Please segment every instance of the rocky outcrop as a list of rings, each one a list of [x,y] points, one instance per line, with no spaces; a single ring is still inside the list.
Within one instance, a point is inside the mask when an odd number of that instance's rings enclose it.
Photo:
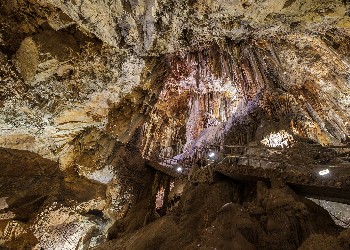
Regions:
[[[89,31],[108,44],[117,47],[121,45],[129,46],[139,53],[148,53],[173,52],[188,46],[194,46],[203,44],[214,39],[231,38],[237,40],[249,36],[261,36],[282,33],[286,34],[293,30],[305,30],[322,29],[326,26],[332,25],[342,28],[349,27],[349,19],[346,15],[347,7],[342,1],[317,1],[313,3],[302,1],[281,1],[277,2],[273,0],[262,1],[245,1],[241,0],[227,1],[198,0],[194,1],[115,1],[108,3],[98,0],[90,1],[76,0],[72,1],[54,0],[40,0],[39,3],[45,6],[54,6],[60,9],[85,30]]]
[[[188,185],[185,189],[178,207],[166,216],[161,218],[137,231],[123,236],[116,240],[102,244],[95,249],[208,249],[216,248],[225,249],[296,249],[300,246],[304,250],[321,234],[325,234],[341,249],[347,249],[341,247],[343,236],[348,231],[344,231],[336,238],[339,233],[338,228],[326,211],[309,200],[299,197],[286,186],[274,186],[269,188],[265,184],[260,182],[255,186],[247,186],[226,180],[217,180],[211,184],[199,184],[195,186]]]
[[[67,249],[93,247],[106,240],[108,235],[108,229],[116,220],[124,218],[131,208],[137,211],[140,202],[147,204],[150,199],[149,195],[154,173],[146,168],[142,158],[136,158],[136,151],[132,151],[132,147],[127,148],[120,146],[112,153],[116,157],[105,167],[101,168],[97,164],[87,165],[86,161],[91,164],[93,153],[84,162],[78,155],[87,157],[85,149],[87,145],[88,135],[80,145],[82,150],[74,157],[78,163],[66,167],[63,171],[59,168],[58,162],[51,161],[31,152],[1,148],[0,161],[1,174],[0,199],[0,246],[11,249],[34,249],[38,248],[49,249]],[[139,219],[142,227],[148,208],[145,204],[143,213]],[[92,162],[98,163],[98,159]],[[97,151],[98,155],[102,151]],[[144,192],[144,196],[139,195]]]
[[[43,158],[36,154],[30,152],[1,148],[1,180],[0,195],[4,203],[1,209],[1,215],[0,244],[11,249],[24,249],[33,248],[37,245],[46,249],[55,248],[64,243],[68,248],[77,245],[86,234],[93,231],[101,233],[106,223],[102,217],[89,217],[90,210],[104,210],[106,201],[106,187],[75,175],[61,172],[57,163]],[[91,234],[90,238],[97,235]]]

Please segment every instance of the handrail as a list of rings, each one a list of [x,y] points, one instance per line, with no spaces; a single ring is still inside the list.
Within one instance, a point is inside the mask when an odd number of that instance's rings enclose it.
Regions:
[[[183,152],[182,154],[188,154],[185,158],[181,159],[177,159],[169,157],[152,157],[152,160],[161,163],[165,163],[165,165],[169,165],[174,167],[179,165],[185,168],[185,165],[192,165],[196,163],[196,161],[200,160],[205,162],[207,157],[204,155],[207,155],[209,151],[215,149],[216,152],[223,148],[234,149],[245,149],[244,152],[238,152],[238,155],[233,155],[232,150],[231,153],[226,153],[220,152],[220,162],[224,161],[227,158],[254,160],[259,161],[261,166],[261,161],[291,165],[299,165],[296,164],[289,161],[285,159],[277,160],[272,157],[265,157],[258,155],[253,155],[247,154],[247,150],[251,148],[265,149],[269,150],[288,151],[293,153],[297,153],[301,150],[306,150],[303,148],[296,148],[290,147],[286,148],[274,147],[268,147],[259,145],[255,146],[243,145],[236,145],[214,144],[208,144],[201,147],[196,146]],[[326,149],[341,148],[345,149],[350,148],[350,144],[345,145],[333,146],[324,146],[317,144],[309,144],[307,148]],[[320,159],[315,160],[311,160],[307,162],[303,162],[303,166],[305,167],[309,165],[318,165],[317,163],[323,159],[328,158],[332,158],[332,156],[327,156]]]

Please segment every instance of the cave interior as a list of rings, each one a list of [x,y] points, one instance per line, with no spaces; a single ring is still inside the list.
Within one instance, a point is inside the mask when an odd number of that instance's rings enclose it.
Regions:
[[[97,250],[219,249],[250,250],[350,250],[350,1],[344,0],[51,0],[0,0],[0,249]]]

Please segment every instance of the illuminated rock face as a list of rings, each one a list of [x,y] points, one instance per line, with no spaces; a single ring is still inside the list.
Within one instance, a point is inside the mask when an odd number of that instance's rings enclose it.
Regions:
[[[146,139],[144,145],[145,153],[157,151],[161,147],[160,155],[173,156],[184,152],[194,146],[201,146],[205,144],[245,144],[266,138],[271,134],[281,131],[286,134],[290,134],[287,140],[292,141],[292,133],[297,137],[306,138],[324,145],[344,143],[349,140],[348,105],[349,94],[347,89],[349,85],[348,73],[342,70],[349,67],[345,57],[340,55],[334,64],[322,59],[322,47],[327,51],[331,50],[324,41],[322,37],[309,39],[308,45],[310,54],[317,54],[314,58],[319,66],[310,63],[300,66],[288,58],[299,53],[297,61],[305,60],[292,41],[289,35],[284,41],[260,40],[256,41],[250,40],[240,44],[229,42],[223,43],[222,50],[217,44],[204,49],[175,57],[169,63],[173,69],[172,73],[176,78],[169,78],[166,83],[149,121],[144,126]],[[180,107],[184,111],[178,115]],[[277,146],[269,142],[269,146]],[[316,67],[320,67],[317,74]],[[285,142],[286,146],[290,143]]]
[[[348,1],[266,0],[228,0],[224,1],[204,0],[157,0],[143,1],[121,0],[110,1],[94,0],[0,0],[0,144],[4,160],[1,166],[4,173],[0,188],[0,244],[19,249],[21,243],[46,249],[72,249],[97,245],[108,237],[115,237],[132,232],[155,219],[153,203],[160,184],[166,197],[165,183],[169,182],[168,177],[157,174],[145,167],[146,159],[161,162],[166,158],[184,159],[194,153],[194,148],[206,145],[259,144],[270,146],[288,146],[300,140],[327,145],[338,145],[349,142],[350,128],[350,43],[350,9]],[[47,181],[41,164],[33,163],[28,151],[43,157],[55,166],[53,170],[55,178]],[[16,156],[24,160],[21,164],[14,164],[6,150],[24,150]],[[26,165],[33,167],[21,173],[22,180],[9,177]],[[251,247],[238,233],[233,241]],[[178,231],[172,222],[163,222],[166,229]],[[176,195],[171,194],[173,201],[178,199]],[[20,187],[28,187],[25,193]],[[109,227],[116,221],[109,233]]]
[[[287,131],[324,144],[333,144],[348,140],[349,128],[349,83],[348,6],[341,1],[315,1],[311,4],[300,1],[185,1],[117,1],[107,4],[102,1],[58,1],[43,0],[18,2],[8,1],[3,4],[1,21],[4,28],[1,39],[2,55],[1,130],[0,146],[29,150],[53,159],[63,158],[59,152],[70,141],[89,127],[95,127],[125,143],[129,140],[139,127],[144,126],[143,155],[156,150],[161,155],[174,156],[189,148],[200,137],[206,141],[224,140],[231,143],[245,143],[263,138],[273,130],[264,132],[257,139],[255,133],[261,121],[272,120],[284,125],[274,129]],[[230,131],[231,136],[222,136]],[[27,18],[32,15],[37,18]]]

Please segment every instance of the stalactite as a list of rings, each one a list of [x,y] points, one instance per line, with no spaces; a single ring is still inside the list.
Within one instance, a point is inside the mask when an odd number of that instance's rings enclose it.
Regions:
[[[323,124],[327,123],[330,129],[336,131],[348,129],[343,125],[342,114],[328,118],[318,115],[322,109],[317,103],[332,99],[327,97],[318,98],[316,93],[312,92],[311,84],[306,83],[304,88],[293,87],[293,91],[285,92],[292,89],[287,82],[289,78],[285,75],[278,49],[267,40],[260,40],[237,44],[227,40],[226,43],[213,45],[190,52],[184,52],[180,54],[167,56],[173,72],[164,83],[164,88],[161,94],[167,100],[171,99],[174,89],[176,89],[176,94],[187,98],[186,108],[188,112],[183,120],[170,120],[166,122],[162,116],[170,117],[170,113],[164,110],[158,109],[155,114],[158,118],[148,123],[161,123],[163,126],[157,126],[152,130],[146,126],[147,134],[144,148],[148,148],[146,155],[156,151],[163,157],[174,157],[183,153],[187,154],[192,146],[204,145],[212,140],[226,141],[225,137],[231,137],[231,143],[237,143],[243,145],[255,139],[254,134],[258,125],[251,125],[255,122],[259,123],[259,118],[255,118],[251,121],[243,117],[255,109],[261,110],[268,119],[277,120],[285,120],[288,124],[292,119],[296,131],[301,135],[317,138],[316,131],[312,128],[305,124],[306,120],[309,124],[316,123]],[[240,129],[227,136],[228,128],[239,125]],[[306,100],[302,101],[298,99],[300,95],[306,96]],[[327,101],[332,109],[339,110],[339,106],[335,107]],[[232,124],[220,125],[224,124],[229,120],[236,121]],[[245,119],[249,122],[245,126],[241,119]],[[321,126],[321,131],[326,131],[326,128]],[[346,139],[336,134],[336,138]],[[178,140],[180,134],[182,130],[182,138]],[[308,102],[310,103],[308,107],[303,106]],[[222,126],[214,130],[214,126]],[[239,115],[234,113],[239,110]],[[308,91],[312,94],[304,94]],[[237,92],[232,92],[233,88]],[[315,120],[316,116],[320,117]]]

